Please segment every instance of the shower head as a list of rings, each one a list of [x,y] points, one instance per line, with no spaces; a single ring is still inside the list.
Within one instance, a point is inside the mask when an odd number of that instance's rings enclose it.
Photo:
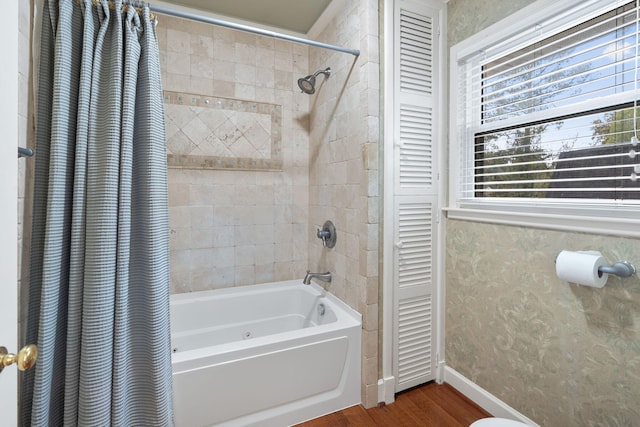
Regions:
[[[323,70],[319,70],[313,74],[307,76],[303,78],[298,79],[298,85],[303,92],[310,95],[315,93],[315,89],[316,77],[320,74],[324,74],[328,79],[331,74],[331,69],[332,68],[328,67]]]

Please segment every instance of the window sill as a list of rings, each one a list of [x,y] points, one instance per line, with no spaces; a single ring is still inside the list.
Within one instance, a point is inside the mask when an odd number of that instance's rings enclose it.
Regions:
[[[636,219],[623,217],[619,218],[560,214],[534,213],[466,208],[444,208],[448,219],[488,223],[522,227],[546,229],[560,231],[578,232],[603,235],[608,235],[621,237],[640,238],[640,220]]]

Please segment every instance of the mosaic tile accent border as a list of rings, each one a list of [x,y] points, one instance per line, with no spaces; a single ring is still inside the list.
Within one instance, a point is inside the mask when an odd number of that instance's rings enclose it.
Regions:
[[[167,132],[168,166],[172,168],[202,169],[255,170],[282,170],[281,136],[282,120],[282,109],[281,105],[178,92],[163,91]]]

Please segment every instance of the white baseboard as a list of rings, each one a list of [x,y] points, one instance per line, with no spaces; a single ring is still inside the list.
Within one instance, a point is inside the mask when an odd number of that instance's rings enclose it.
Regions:
[[[494,416],[497,417],[512,419],[522,422],[531,426],[539,427],[539,425],[514,409],[458,372],[447,366],[445,369],[444,381],[453,387],[475,403]]]
[[[393,403],[395,399],[395,377],[394,376],[383,378],[378,380],[378,402],[388,404]]]

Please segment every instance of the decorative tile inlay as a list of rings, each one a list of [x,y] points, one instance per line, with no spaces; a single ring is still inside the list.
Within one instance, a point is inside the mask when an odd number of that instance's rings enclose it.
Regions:
[[[204,169],[282,170],[281,139],[282,107],[279,105],[184,93],[164,91],[168,161],[169,167],[181,168]]]

